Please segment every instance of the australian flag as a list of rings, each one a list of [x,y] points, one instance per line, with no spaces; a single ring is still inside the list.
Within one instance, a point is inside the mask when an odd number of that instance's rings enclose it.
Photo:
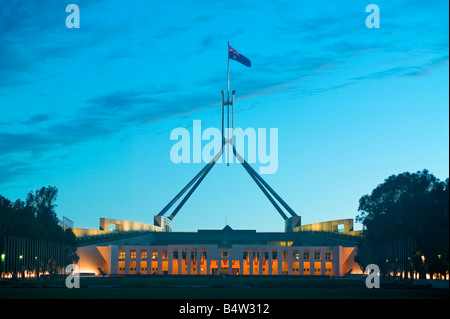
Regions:
[[[250,60],[235,50],[229,45],[228,46],[228,58],[234,60],[235,60],[243,64],[248,67],[251,67],[251,63]]]

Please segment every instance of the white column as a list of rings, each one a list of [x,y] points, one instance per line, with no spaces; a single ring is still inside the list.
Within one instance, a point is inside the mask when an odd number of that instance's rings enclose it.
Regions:
[[[253,275],[253,248],[249,248],[249,274],[252,275]]]
[[[210,261],[208,256],[208,252],[207,254],[207,258],[205,259],[207,270],[207,275],[211,275],[211,266]]]
[[[145,259],[147,263],[147,274],[151,274],[151,249],[146,249],[147,255],[146,259]]]
[[[201,264],[201,252],[200,248],[197,248],[195,253],[196,267],[196,274],[198,275],[200,274]]]
[[[125,250],[125,274],[129,274],[130,272],[130,249],[128,248],[126,249]]]
[[[222,255],[220,250],[217,263],[217,275],[220,275],[221,273],[221,267]]]
[[[140,249],[136,249],[136,259],[135,257],[136,265],[136,273],[137,275],[140,274],[140,265],[141,257],[140,253],[141,255]]]
[[[277,249],[277,260],[278,264],[277,275],[282,275],[282,261],[283,263],[282,249]]]
[[[293,262],[292,253],[292,249],[288,248],[287,251],[287,257],[288,271],[288,275],[292,275],[293,271]]]
[[[173,252],[172,248],[169,248],[168,246],[168,254],[167,258],[168,262],[168,274],[172,275],[173,273]]]
[[[178,275],[181,275],[182,263],[182,249],[178,249]]]
[[[320,257],[321,273],[321,275],[325,275],[326,274],[325,259],[325,250],[323,249],[321,249],[320,254],[321,259]]]
[[[190,275],[191,273],[191,250],[189,247],[186,252],[186,258],[187,270],[187,274]]]
[[[108,274],[118,274],[118,246],[116,245],[110,245],[110,253],[108,267],[107,272],[108,270]]]
[[[299,250],[299,275],[304,275],[304,256],[303,252],[304,252],[303,250]]]
[[[258,249],[258,254],[257,252],[258,259],[258,263],[259,275],[262,275],[263,263],[263,253],[262,249]]]
[[[332,261],[332,275],[335,276],[340,277],[344,275],[342,272],[342,266],[340,261],[342,249],[342,246],[334,246],[332,249],[332,257],[331,255]]]
[[[162,273],[162,249],[160,248],[158,249],[157,250],[158,254],[157,261],[157,274],[161,275]]]

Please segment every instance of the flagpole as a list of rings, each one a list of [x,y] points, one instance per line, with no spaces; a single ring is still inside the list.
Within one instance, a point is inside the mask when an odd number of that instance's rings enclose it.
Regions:
[[[230,79],[229,66],[229,40],[228,42],[227,50],[228,64],[227,81],[228,86],[227,95],[227,100],[229,100],[230,83]]]
[[[228,62],[227,71],[227,142],[229,138],[229,100],[230,82],[229,61],[229,42],[228,40],[227,53],[227,58]],[[226,143],[227,159],[227,166],[229,166],[229,150],[228,143]]]

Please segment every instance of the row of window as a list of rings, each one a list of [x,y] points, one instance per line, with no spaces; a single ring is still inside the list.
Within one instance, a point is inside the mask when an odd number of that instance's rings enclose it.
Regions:
[[[314,260],[321,260],[322,256],[322,252],[319,250],[314,250]],[[147,259],[148,255],[147,250],[140,250],[140,259]],[[303,253],[303,260],[310,260],[310,251],[306,249]],[[126,259],[126,251],[122,248],[119,252],[119,259]],[[151,250],[151,259],[158,259],[158,250]],[[221,253],[222,258],[229,258],[229,252],[227,249],[223,249]],[[300,259],[300,252],[294,249],[293,254],[293,259],[298,260]],[[325,260],[332,260],[332,256],[331,251],[325,251]],[[129,250],[131,260],[132,259],[136,259],[137,254],[136,250]],[[245,249],[243,252],[243,259],[248,260],[250,251]],[[287,261],[288,257],[288,251],[283,249],[282,254],[282,259]],[[259,254],[258,250],[253,250],[252,259],[259,259]],[[269,260],[269,251],[263,251],[262,256],[264,260]],[[181,258],[186,261],[187,254],[187,250],[181,250]],[[207,254],[206,250],[201,249],[201,259],[207,259]],[[168,259],[168,250],[162,250],[162,259]],[[179,256],[178,250],[173,250],[173,259],[177,260]],[[272,260],[277,260],[278,251],[272,251]],[[191,260],[196,260],[196,251],[191,251]]]
[[[325,269],[325,275],[330,275],[332,272],[332,266],[331,262],[327,262],[321,266],[321,262],[314,262],[313,269],[310,268],[311,264],[305,261],[305,262],[294,262],[292,265],[292,274],[296,275],[300,274],[300,269],[302,269],[304,275],[310,275],[312,270],[314,270],[314,274],[318,275],[322,274],[322,269]],[[239,274],[240,270],[245,268],[246,270],[245,274],[249,274],[251,268],[244,264],[240,267],[238,262],[233,261],[232,265],[228,263],[225,265],[223,260],[221,270],[228,274],[231,268],[232,274]],[[132,260],[128,265],[129,274],[135,274],[139,267],[141,274],[147,274],[147,261],[137,262]],[[159,269],[161,273],[168,274],[168,265],[166,261],[165,264],[159,265],[152,263],[151,274],[158,274]],[[262,274],[275,274],[273,267],[262,267]],[[125,261],[119,261],[119,273],[125,274],[126,270],[126,266]],[[217,273],[218,263],[215,261],[211,263],[211,274]],[[281,274],[288,275],[287,264],[283,263]],[[189,274],[189,267],[183,264],[184,269],[183,274]],[[253,267],[253,274],[259,274],[260,268],[258,267]],[[191,269],[193,274],[197,274],[197,268],[194,264]],[[202,265],[200,269],[202,274],[206,274],[204,265]],[[173,268],[178,269],[178,264],[174,264]]]

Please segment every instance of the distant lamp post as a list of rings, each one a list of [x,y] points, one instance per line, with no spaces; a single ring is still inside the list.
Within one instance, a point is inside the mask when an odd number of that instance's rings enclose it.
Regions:
[[[421,259],[424,266],[425,276],[426,279],[430,279],[430,275],[427,272],[427,266],[425,264],[425,256],[423,255],[421,255]]]
[[[23,255],[19,255],[19,266],[20,274],[22,278],[23,281],[24,279],[23,264]]]
[[[34,275],[37,280],[38,278],[38,274],[37,263],[38,265],[37,261],[38,257],[36,255],[34,258],[33,270],[35,275]]]
[[[5,253],[2,253],[1,256],[1,266],[0,277],[3,276],[3,273],[5,269]]]

